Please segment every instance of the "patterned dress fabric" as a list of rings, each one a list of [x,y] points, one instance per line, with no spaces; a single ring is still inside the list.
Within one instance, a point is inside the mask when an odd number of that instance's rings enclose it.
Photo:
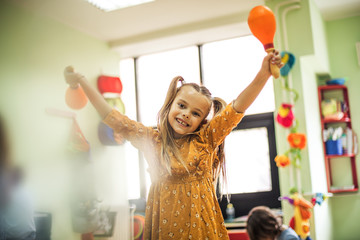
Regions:
[[[152,182],[147,200],[144,239],[213,239],[229,239],[222,214],[216,196],[214,185],[215,170],[219,163],[216,150],[226,137],[241,120],[244,114],[237,113],[230,103],[220,114],[216,116],[207,124],[202,126],[195,134],[176,140],[182,158],[187,166],[187,170],[170,152],[171,174],[167,170],[165,163],[160,157],[161,147],[159,132],[155,129],[134,121],[114,110],[104,119],[104,123],[113,128],[116,133],[120,133],[137,148],[143,152],[149,166],[149,171]]]

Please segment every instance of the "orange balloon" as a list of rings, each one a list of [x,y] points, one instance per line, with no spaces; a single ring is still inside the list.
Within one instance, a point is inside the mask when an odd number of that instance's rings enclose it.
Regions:
[[[66,92],[65,99],[66,103],[70,108],[75,109],[77,110],[82,108],[87,104],[88,100],[88,99],[82,88],[79,86],[75,88],[69,87],[68,88]]]
[[[260,5],[253,8],[250,12],[248,18],[248,24],[250,29],[253,34],[263,45],[266,51],[269,48],[274,48],[273,41],[276,29],[276,23],[275,16],[271,9],[265,6]]]

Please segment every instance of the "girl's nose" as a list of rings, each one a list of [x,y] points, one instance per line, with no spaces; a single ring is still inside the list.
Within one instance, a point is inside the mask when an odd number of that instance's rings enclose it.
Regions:
[[[184,118],[189,118],[188,113],[184,113],[182,114]]]

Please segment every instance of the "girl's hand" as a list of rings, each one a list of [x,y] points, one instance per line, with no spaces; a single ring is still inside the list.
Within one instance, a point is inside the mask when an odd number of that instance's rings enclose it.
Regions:
[[[70,87],[76,88],[78,86],[80,79],[84,78],[84,76],[80,74],[75,72],[73,67],[71,66],[69,66],[64,69],[64,75],[66,83],[70,85]]]
[[[278,50],[275,50],[271,53],[270,53],[264,58],[260,72],[266,73],[269,78],[272,74],[270,68],[270,64],[278,65],[279,69],[284,65],[281,61],[281,57]]]

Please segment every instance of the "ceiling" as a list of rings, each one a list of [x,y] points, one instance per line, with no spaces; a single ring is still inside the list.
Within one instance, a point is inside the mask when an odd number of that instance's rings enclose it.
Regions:
[[[241,28],[241,24],[247,17],[248,13],[254,6],[264,4],[264,0],[158,0],[145,4],[109,12],[104,12],[89,4],[83,0],[11,0],[11,2],[54,19],[100,40],[108,42],[114,48],[121,46],[129,46],[124,53],[125,54],[139,50],[136,42],[146,40],[151,45],[157,39],[163,39],[163,42],[157,40],[157,45],[165,44],[166,42],[187,41],[192,44],[196,41],[200,42],[211,35],[213,36],[215,31],[218,38],[232,37],[233,34]],[[360,0],[314,0],[323,15],[324,19],[329,20],[360,14]],[[181,35],[182,39],[174,39],[174,35]],[[198,33],[196,34],[189,34],[189,31]],[[239,32],[235,33],[239,36]]]

